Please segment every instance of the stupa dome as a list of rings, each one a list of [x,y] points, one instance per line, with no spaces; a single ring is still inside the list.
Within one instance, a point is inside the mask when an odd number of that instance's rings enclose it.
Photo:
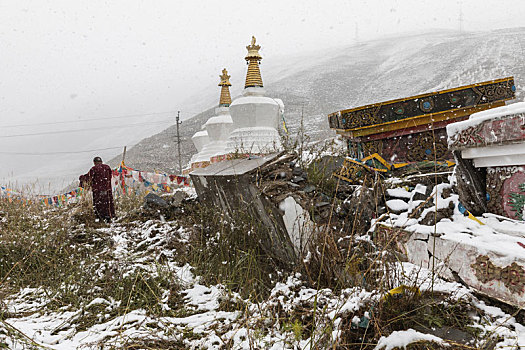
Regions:
[[[282,148],[280,137],[278,131],[280,116],[283,110],[284,106],[281,101],[265,96],[265,92],[259,67],[260,62],[262,58],[259,52],[260,46],[255,44],[256,40],[253,36],[251,45],[247,46],[248,53],[245,58],[248,63],[248,69],[246,79],[245,88],[241,96],[233,101],[230,106],[230,112],[235,128],[230,135],[227,149],[228,153],[238,152],[245,153],[256,153],[258,154],[269,153]]]

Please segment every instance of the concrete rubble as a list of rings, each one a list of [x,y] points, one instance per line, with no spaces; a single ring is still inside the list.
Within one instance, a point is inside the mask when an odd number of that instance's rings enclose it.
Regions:
[[[444,183],[429,189],[418,186],[408,193],[410,197],[399,188],[390,190],[390,201],[404,201],[407,205],[407,209],[384,216],[380,222],[375,222],[374,239],[381,246],[401,252],[406,260],[425,268],[435,271],[437,275],[449,280],[459,282],[481,293],[509,304],[522,308],[525,304],[525,223],[490,214],[477,218],[470,214],[465,215],[458,210],[458,197],[455,186]]]
[[[302,266],[304,261],[308,261],[310,271],[317,271],[322,266],[316,260],[321,254],[318,248],[326,244],[330,258],[324,261],[322,277],[342,281],[355,278],[342,267],[352,253],[364,257],[363,264],[369,264],[368,256],[385,248],[401,259],[435,271],[444,278],[460,282],[486,295],[516,306],[524,306],[525,280],[525,224],[489,214],[476,218],[469,212],[460,210],[457,181],[450,168],[442,167],[421,165],[418,169],[405,169],[396,173],[379,175],[369,172],[353,185],[330,175],[343,163],[339,157],[326,157],[313,163],[300,165],[296,155],[281,153],[260,157],[229,160],[194,171],[191,175],[199,200],[212,204],[231,216],[247,213],[259,223],[262,244],[265,252],[284,267]]]
[[[235,217],[240,212],[247,213],[258,222],[261,229],[262,240],[265,251],[284,266],[292,266],[304,254],[314,228],[310,212],[305,204],[316,189],[306,183],[307,174],[300,168],[294,164],[295,156],[280,153],[261,157],[254,157],[246,159],[234,159],[211,165],[207,168],[194,170],[190,175],[195,186],[199,200],[208,202],[219,208],[230,216]],[[329,197],[317,203],[317,211],[312,215],[324,215],[329,206]]]

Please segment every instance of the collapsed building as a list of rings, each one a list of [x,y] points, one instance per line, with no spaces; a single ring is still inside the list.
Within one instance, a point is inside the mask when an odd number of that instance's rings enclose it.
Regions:
[[[430,269],[446,279],[458,281],[486,295],[519,307],[525,306],[525,261],[523,251],[525,247],[525,223],[515,220],[524,220],[525,200],[525,103],[505,104],[514,98],[516,89],[513,78],[509,77],[432,93],[345,110],[329,115],[330,127],[345,139],[348,156],[340,170],[333,175],[345,181],[356,183],[356,179],[379,174],[392,187],[386,190],[385,203],[388,210],[373,226],[374,241],[399,252],[409,261],[419,266]],[[406,186],[407,174],[416,169],[419,184]],[[442,171],[446,165],[450,171]]]
[[[504,106],[506,101],[514,99],[516,90],[513,77],[499,79],[445,90],[343,110],[328,115],[329,126],[346,140],[349,157],[360,159],[378,153],[382,158],[395,162],[416,162],[426,160],[437,160],[454,159],[448,148],[447,142],[446,125],[467,119],[471,114],[495,107]]]

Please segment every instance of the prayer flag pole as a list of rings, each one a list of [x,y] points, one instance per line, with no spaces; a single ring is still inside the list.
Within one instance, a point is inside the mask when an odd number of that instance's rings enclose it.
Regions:
[[[126,154],[127,146],[124,146],[123,155],[121,165],[124,166],[125,164],[125,158]]]

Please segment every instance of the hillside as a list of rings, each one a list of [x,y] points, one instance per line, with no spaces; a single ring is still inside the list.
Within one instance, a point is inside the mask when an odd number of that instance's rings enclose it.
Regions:
[[[305,127],[305,133],[310,140],[320,140],[334,135],[328,128],[326,115],[337,110],[433,91],[514,75],[517,88],[517,100],[524,100],[523,84],[525,77],[525,67],[522,62],[525,44],[525,28],[519,28],[477,33],[436,32],[387,38],[319,52],[271,61],[261,68],[268,96],[282,98],[286,108],[286,121],[293,136],[300,126],[302,113]],[[176,172],[178,168],[175,125],[161,132],[143,140],[126,153],[127,163],[139,169]],[[187,163],[195,150],[190,138],[215,111],[211,108],[182,123],[181,127],[183,164]],[[117,156],[110,164],[115,165],[120,162],[121,156]],[[211,85],[210,90],[216,91],[218,97],[219,90]],[[201,96],[210,96],[210,91],[205,91]],[[209,100],[209,106],[215,103],[214,98]]]

